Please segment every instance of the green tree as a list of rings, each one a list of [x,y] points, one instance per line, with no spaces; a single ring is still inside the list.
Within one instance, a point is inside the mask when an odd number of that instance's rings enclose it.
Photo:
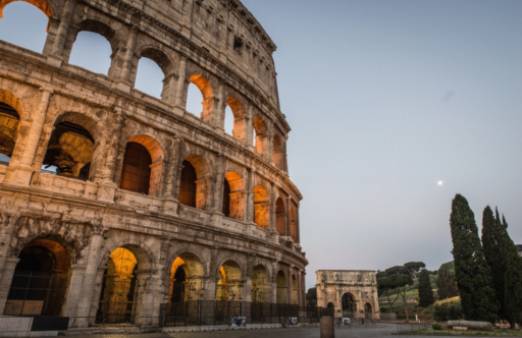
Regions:
[[[501,238],[501,246],[505,249],[506,269],[504,283],[505,283],[504,296],[504,302],[506,318],[510,323],[513,328],[516,323],[522,324],[522,261],[518,254],[517,248],[507,232],[508,225],[504,217],[501,222],[500,217],[497,217],[497,221],[503,231],[503,235]]]
[[[505,297],[505,280],[507,268],[507,251],[503,243],[505,239],[503,239],[505,230],[499,220],[498,211],[495,216],[491,208],[488,206],[483,210],[482,237],[482,241],[484,254],[490,268],[493,284],[496,294],[497,302],[499,306],[499,316],[506,319],[508,318],[506,310]]]
[[[434,303],[434,299],[433,292],[430,280],[430,274],[428,270],[422,269],[419,275],[419,284],[418,288],[419,298],[419,307],[428,307]]]
[[[450,224],[453,246],[452,254],[454,258],[457,283],[461,297],[462,308],[465,317],[470,320],[486,320],[492,322],[496,321],[498,307],[497,305],[495,291],[492,285],[491,274],[488,264],[485,259],[473,213],[466,199],[458,193],[453,200],[450,220]]]
[[[444,299],[460,295],[459,294],[457,284],[455,278],[455,273],[454,266],[453,262],[449,262],[441,265],[439,268],[437,276],[437,285],[438,295],[439,299]]]

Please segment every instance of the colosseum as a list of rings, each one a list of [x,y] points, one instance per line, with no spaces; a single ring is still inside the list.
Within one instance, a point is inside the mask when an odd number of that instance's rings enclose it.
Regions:
[[[4,317],[47,316],[67,318],[69,329],[123,323],[142,328],[163,325],[228,323],[233,316],[245,317],[248,322],[275,322],[283,316],[298,316],[304,304],[305,255],[299,243],[299,204],[302,196],[288,175],[286,145],[290,128],[280,108],[273,55],[277,47],[248,9],[238,0],[26,0],[48,17],[47,37],[41,54],[0,39],[0,312]],[[78,34],[85,31],[99,34],[111,44],[110,68],[106,74],[97,74],[69,62]],[[164,73],[160,98],[148,95],[134,87],[140,59],[152,59]],[[202,96],[200,115],[187,112],[187,92],[194,87]],[[0,17],[13,0],[0,0]],[[225,129],[226,114],[232,114],[233,130]]]

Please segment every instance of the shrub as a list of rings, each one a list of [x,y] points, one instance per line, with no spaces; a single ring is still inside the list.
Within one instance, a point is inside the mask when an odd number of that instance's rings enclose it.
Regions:
[[[439,323],[435,323],[432,325],[432,329],[436,331],[439,331],[443,329],[442,325],[438,324]]]
[[[463,318],[462,309],[460,304],[452,303],[454,304],[448,303],[450,304],[444,304],[435,306],[434,311],[434,316],[435,320],[440,321],[454,320],[461,319]]]

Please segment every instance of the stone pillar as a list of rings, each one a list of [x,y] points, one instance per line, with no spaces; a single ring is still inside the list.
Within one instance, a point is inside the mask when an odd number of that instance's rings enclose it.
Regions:
[[[185,113],[187,101],[187,91],[188,87],[187,82],[187,62],[186,58],[182,56],[179,61],[178,76],[177,81],[175,85],[174,110],[178,115],[182,115]]]
[[[132,75],[131,77],[133,65],[137,66],[137,62],[133,62],[135,46],[136,46],[137,30],[135,27],[131,27],[128,33],[126,43],[123,45],[114,47],[113,55],[108,75],[110,79],[117,81],[119,84],[121,90],[129,90],[134,85]]]
[[[270,214],[269,221],[270,222],[267,229],[271,232],[273,233],[277,233],[276,224],[276,201],[275,186],[274,182],[271,182],[269,192],[268,192],[270,197],[269,204],[269,210]]]
[[[225,94],[225,89],[224,85],[220,83],[217,89],[217,94],[215,97],[213,110],[212,117],[212,123],[215,127],[224,132],[225,116],[225,111],[227,104]]]
[[[9,254],[10,244],[14,227],[18,218],[18,217],[4,212],[0,212],[0,266],[3,267],[5,262],[8,258]],[[0,278],[2,278],[2,272],[3,272],[0,267]]]
[[[99,232],[93,234],[90,240],[88,251],[86,264],[81,285],[81,293],[78,301],[75,315],[71,327],[88,327],[90,322],[95,320],[89,315],[94,311],[91,311],[92,299],[98,295],[94,294],[98,269],[99,259],[103,242],[103,237],[100,230]]]
[[[10,257],[5,260],[3,265],[0,271],[0,314],[4,313],[6,303],[15,269],[17,264],[19,260],[17,257]]]
[[[33,172],[32,166],[35,156],[37,148],[39,144],[48,108],[52,93],[49,89],[43,89],[39,106],[31,114],[30,120],[21,120],[18,129],[18,137],[10,164],[8,168],[4,183],[26,186],[30,184]]]
[[[177,180],[180,172],[179,167],[180,145],[180,139],[175,138],[169,149],[167,149],[165,164],[165,181],[163,194],[164,200],[164,212],[171,215],[177,215],[177,205],[178,205],[176,188],[177,186]]]
[[[147,270],[145,271],[138,271],[136,278],[136,308],[134,316],[134,323],[139,326],[143,327],[152,326],[158,326],[159,322],[161,301],[162,301],[161,283],[161,275],[160,271],[153,271]]]
[[[69,0],[66,1],[61,14],[60,21],[56,22],[54,19],[50,19],[47,38],[44,49],[43,54],[49,57],[50,60],[55,60],[57,64],[65,62],[64,57],[71,52],[64,53],[66,39],[70,29],[71,22],[76,4],[76,0]]]
[[[273,124],[268,122],[267,123],[267,134],[266,136],[267,140],[266,159],[271,163],[272,163],[273,155],[274,133],[275,133]]]
[[[246,138],[245,142],[247,146],[253,149],[254,139],[253,141],[254,134],[254,130],[252,122],[253,118],[253,109],[252,105],[248,105],[248,106],[245,118],[245,128]]]
[[[163,81],[163,87],[161,95],[161,99],[166,103],[171,106],[175,106],[177,102],[176,103],[176,98],[177,94],[176,91],[178,80],[178,75],[175,73],[171,71],[169,74],[165,74],[165,77]]]
[[[71,318],[72,320],[70,324],[71,328],[73,326],[76,318],[78,304],[81,300],[82,294],[86,289],[82,284],[84,277],[86,267],[83,265],[75,264],[71,266],[71,271],[67,289],[63,306],[61,311],[62,315]]]
[[[247,172],[246,189],[245,193],[246,197],[246,205],[245,222],[250,223],[254,223],[254,203],[253,198],[254,178],[252,170],[248,167]]]
[[[217,158],[216,165],[215,176],[214,193],[212,207],[214,213],[222,214],[223,206],[223,198],[225,173],[225,158],[221,155]]]

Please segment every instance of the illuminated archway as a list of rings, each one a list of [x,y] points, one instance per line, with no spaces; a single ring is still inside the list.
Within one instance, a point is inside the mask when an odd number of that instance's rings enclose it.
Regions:
[[[256,152],[261,155],[266,153],[267,149],[267,133],[268,133],[266,124],[263,118],[262,119],[259,115],[255,115],[252,121],[254,134],[253,145]]]
[[[251,298],[253,303],[266,303],[270,302],[270,293],[269,295],[270,288],[268,274],[267,269],[262,265],[258,265],[254,267],[252,274],[252,283]]]
[[[272,161],[276,167],[282,170],[286,170],[286,160],[285,143],[282,137],[281,136],[276,134],[273,139],[273,144]]]
[[[276,229],[279,235],[284,236],[286,236],[287,233],[286,228],[286,208],[284,202],[282,198],[278,198],[276,202]]]
[[[0,162],[5,164],[9,163],[13,153],[17,137],[17,130],[20,118],[15,108],[4,102],[0,101]]]
[[[270,197],[266,188],[262,185],[258,185],[254,187],[254,221],[259,227],[266,228],[270,225]]]
[[[342,310],[343,312],[343,317],[355,318],[354,317],[357,311],[356,303],[355,298],[352,293],[344,293],[341,299]]]
[[[244,216],[245,207],[244,192],[244,183],[242,177],[238,173],[233,171],[230,171],[225,174],[224,182],[223,197],[223,214],[228,217],[236,219],[242,219]]]
[[[295,305],[298,304],[299,304],[299,285],[297,277],[294,273],[291,278],[291,299],[290,303]]]
[[[59,242],[51,238],[40,238],[32,241],[24,247],[19,256],[19,261],[16,267],[9,292],[4,314],[9,315],[42,315],[57,316],[61,315],[62,307],[65,301],[65,296],[69,280],[71,261],[68,249]]]
[[[276,296],[277,304],[287,304],[288,302],[288,282],[285,274],[283,271],[279,271],[276,278],[276,285],[277,287],[276,292]]]
[[[205,179],[207,167],[202,157],[195,155],[187,156],[182,163],[179,188],[178,200],[181,204],[192,207],[203,209],[206,207],[207,193],[207,183]]]
[[[213,90],[209,80],[201,74],[193,74],[188,78],[187,97],[187,105],[186,110],[190,113],[201,118],[203,121],[210,121],[213,109]]]
[[[236,139],[240,141],[246,141],[246,112],[243,104],[239,100],[232,96],[228,96],[226,103],[227,103],[225,111],[225,131]]]

